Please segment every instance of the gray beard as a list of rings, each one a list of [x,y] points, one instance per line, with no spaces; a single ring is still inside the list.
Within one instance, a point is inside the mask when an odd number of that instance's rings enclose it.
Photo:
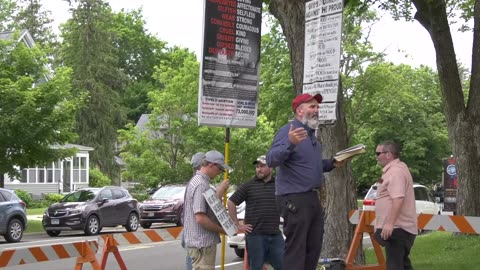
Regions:
[[[320,122],[317,116],[317,118],[314,117],[308,118],[307,117],[305,114],[302,118],[301,123],[305,125],[306,125],[312,129],[317,129],[319,125]]]

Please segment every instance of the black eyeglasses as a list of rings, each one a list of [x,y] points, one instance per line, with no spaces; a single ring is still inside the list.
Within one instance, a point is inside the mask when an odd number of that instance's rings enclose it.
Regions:
[[[224,168],[220,166],[220,165],[215,163],[216,166],[218,166],[216,167],[220,169],[220,171],[224,171]]]
[[[376,156],[379,156],[384,153],[387,153],[389,151],[383,151],[381,152],[375,152]]]

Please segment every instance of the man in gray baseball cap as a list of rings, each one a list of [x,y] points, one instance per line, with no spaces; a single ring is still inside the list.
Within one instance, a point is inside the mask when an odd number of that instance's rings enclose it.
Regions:
[[[194,172],[200,168],[203,160],[204,160],[205,156],[205,153],[201,152],[198,152],[192,156],[190,164],[191,164],[194,171]]]
[[[225,161],[224,155],[218,151],[214,150],[211,150],[205,154],[205,160],[216,165],[223,171],[227,170],[230,171],[231,171],[231,167],[226,164]]]

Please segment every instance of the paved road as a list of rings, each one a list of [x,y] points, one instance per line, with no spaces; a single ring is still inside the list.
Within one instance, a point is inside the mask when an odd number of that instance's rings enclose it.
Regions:
[[[119,246],[120,254],[126,265],[127,269],[144,270],[160,269],[171,270],[184,270],[185,252],[180,245],[179,240],[174,241],[165,241],[156,243]],[[25,235],[22,243],[13,244],[9,244],[5,242],[0,242],[0,249],[8,249],[33,246],[48,246],[53,244],[83,241],[89,239],[95,239],[99,236],[91,236],[87,237],[80,233],[67,232],[63,233],[58,237],[50,237],[44,233],[29,234]],[[74,269],[76,261],[76,259],[61,259],[47,262],[21,265],[8,268],[14,270],[28,270],[32,269],[39,270],[57,270]],[[237,257],[231,248],[226,247],[225,254],[225,270],[239,270],[243,269],[243,259]],[[120,269],[113,253],[109,253],[107,263],[106,269],[111,270]],[[221,257],[221,245],[218,245],[217,256],[217,269],[220,269]],[[126,232],[123,228],[105,229],[102,233]],[[82,269],[93,269],[90,264],[84,264]],[[97,258],[100,263],[101,252],[97,252]]]

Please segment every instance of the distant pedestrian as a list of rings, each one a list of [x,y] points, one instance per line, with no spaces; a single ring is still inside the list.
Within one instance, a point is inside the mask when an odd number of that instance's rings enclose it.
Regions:
[[[193,175],[195,175],[197,170],[199,170],[201,166],[202,162],[205,157],[205,153],[201,152],[198,152],[192,156],[190,164],[191,164],[193,171]],[[188,254],[188,250],[185,245],[184,235],[182,230],[181,239],[181,246],[185,249],[187,250],[185,266],[186,266],[185,270],[192,270],[192,261],[189,255]],[[182,224],[183,222],[183,212],[182,214]]]

